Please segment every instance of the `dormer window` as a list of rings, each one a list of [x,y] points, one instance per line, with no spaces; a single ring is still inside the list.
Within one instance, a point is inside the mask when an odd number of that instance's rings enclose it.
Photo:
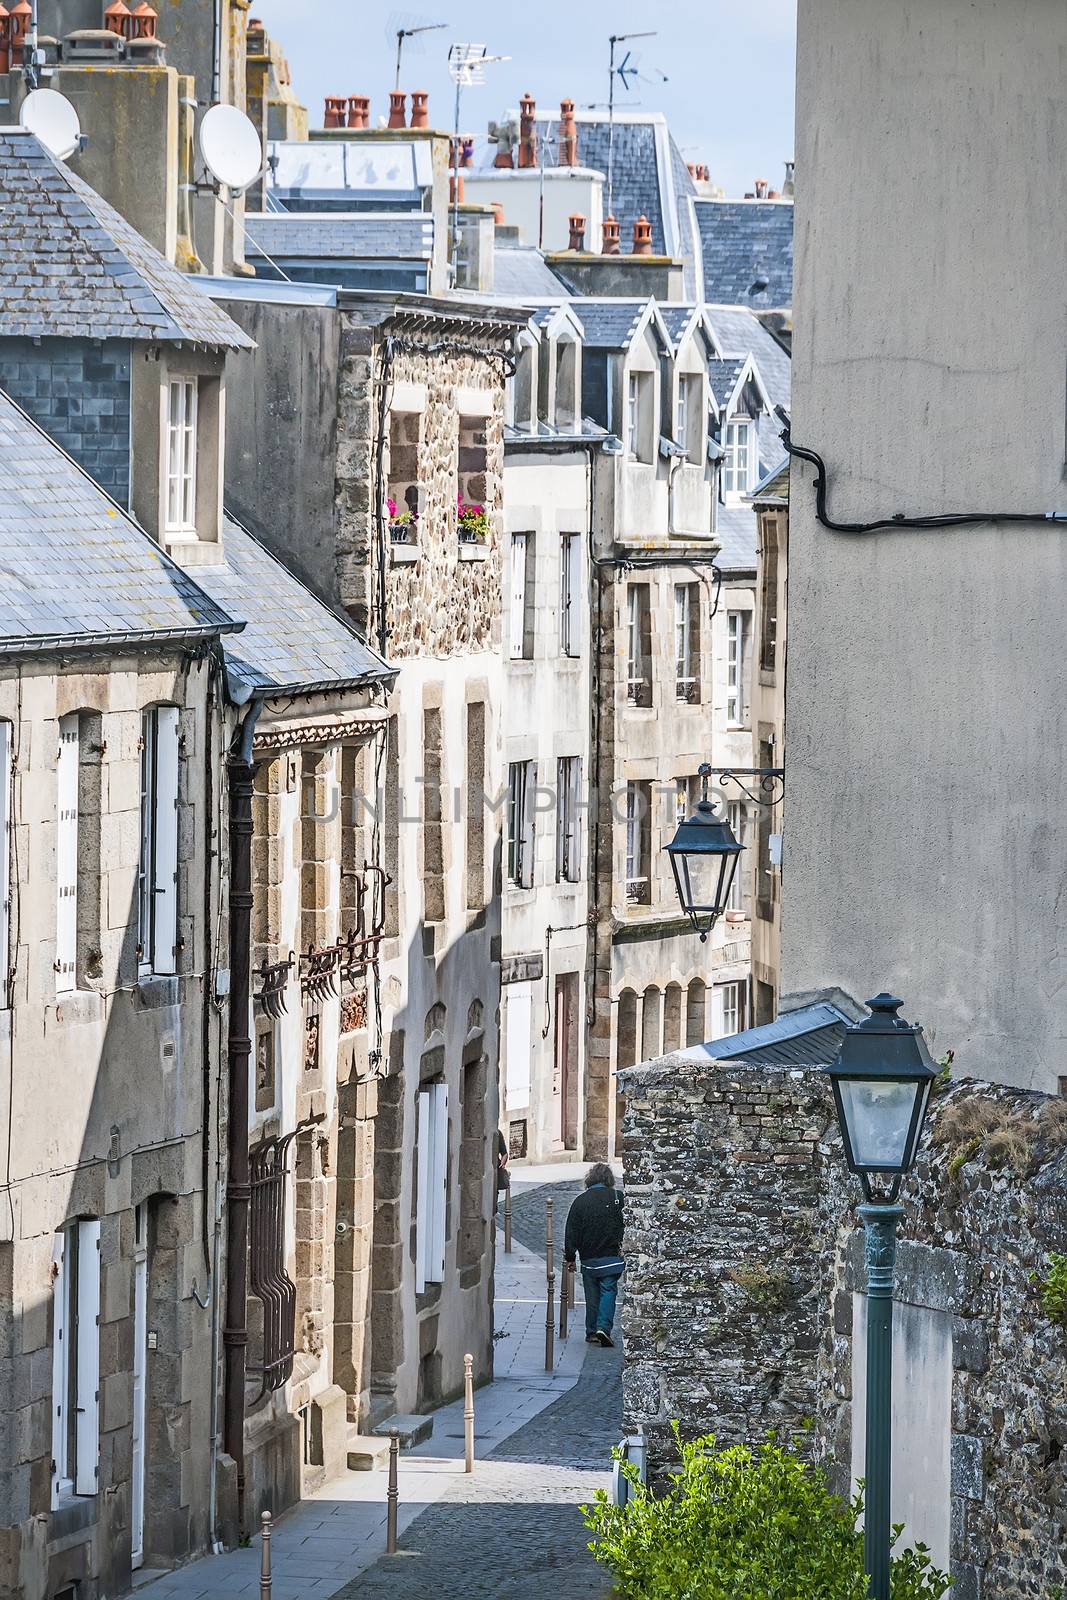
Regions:
[[[748,418],[740,418],[727,422],[724,441],[725,455],[722,471],[723,491],[725,496],[739,497],[748,493],[755,487],[757,458],[755,421]]]
[[[165,528],[168,533],[196,535],[197,404],[198,400],[196,379],[179,378],[170,380],[168,385],[165,448],[166,474],[165,497]]]
[[[702,466],[704,458],[704,441],[701,418],[701,380],[698,374],[683,374],[679,376],[674,439],[685,450],[687,462]]]
[[[652,461],[651,440],[651,423],[652,373],[629,373],[627,392],[626,426],[627,432],[626,439],[628,452],[631,458],[647,462]]]

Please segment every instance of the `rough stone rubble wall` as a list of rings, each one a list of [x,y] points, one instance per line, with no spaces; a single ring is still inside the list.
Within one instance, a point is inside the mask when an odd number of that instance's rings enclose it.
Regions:
[[[759,1440],[770,1427],[792,1435],[814,1419],[808,1447],[828,1465],[835,1488],[846,1493],[850,1483],[853,1290],[862,1289],[862,1229],[855,1225],[856,1186],[844,1169],[829,1094],[815,1072],[671,1058],[627,1072],[624,1162],[628,1218],[624,1417],[626,1430],[646,1432],[652,1475],[661,1479],[671,1463],[671,1419],[678,1418],[686,1435],[713,1431],[721,1443]],[[1046,1316],[1039,1293],[1050,1252],[1067,1252],[1067,1107],[1039,1094],[962,1080],[935,1101],[923,1156],[905,1188],[898,1297],[952,1317],[951,1555],[957,1600],[984,1600],[1011,1595],[1045,1600],[1064,1579],[1067,1543],[1067,1330]],[[965,1104],[988,1101],[990,1130],[982,1140],[967,1136]]]

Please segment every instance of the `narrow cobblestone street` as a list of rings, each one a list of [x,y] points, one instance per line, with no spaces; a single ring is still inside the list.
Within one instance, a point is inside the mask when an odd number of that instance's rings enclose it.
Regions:
[[[553,1199],[558,1286],[566,1212],[582,1181],[551,1170],[516,1169],[513,1192],[513,1254],[505,1256],[498,1226],[496,1379],[476,1392],[476,1468],[470,1477],[463,1472],[462,1400],[437,1411],[432,1438],[400,1457],[400,1554],[385,1556],[385,1472],[348,1473],[279,1517],[275,1530],[272,1600],[358,1600],[362,1597],[432,1596],[436,1600],[536,1600],[550,1587],[553,1600],[606,1600],[611,1584],[591,1556],[579,1507],[610,1482],[610,1452],[621,1436],[621,1350],[586,1346],[580,1280],[570,1336],[557,1352],[553,1374],[543,1372],[545,1201]],[[140,1600],[249,1600],[258,1595],[259,1539],[250,1547],[163,1574],[136,1590]]]
[[[587,1548],[588,1537],[578,1507],[608,1482],[605,1466],[621,1434],[621,1351],[589,1348],[576,1385],[492,1451],[471,1478],[465,1478],[411,1524],[403,1540],[404,1552],[396,1558],[384,1557],[340,1592],[336,1600],[432,1593],[436,1600],[533,1600],[550,1589],[554,1600],[600,1600],[611,1587]],[[514,1239],[540,1254],[544,1248],[546,1200],[552,1196],[558,1261],[562,1259],[562,1237],[567,1208],[581,1184],[549,1184],[513,1195]]]

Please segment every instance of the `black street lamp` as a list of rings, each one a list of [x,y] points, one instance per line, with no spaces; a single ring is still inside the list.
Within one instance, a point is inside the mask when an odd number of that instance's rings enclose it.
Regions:
[[[742,847],[725,818],[720,818],[708,796],[707,772],[702,768],[702,797],[689,817],[680,823],[673,839],[665,848],[669,855],[681,906],[704,941],[727,906]]]
[[[904,1209],[896,1202],[904,1176],[914,1167],[936,1072],[920,1028],[896,1016],[903,1002],[884,992],[868,1002],[872,1013],[859,1024],[849,1025],[836,1060],[828,1067],[849,1170],[860,1176],[866,1203],[858,1208],[864,1227],[867,1310],[864,1553],[872,1600],[890,1600],[892,1325],[897,1228]]]

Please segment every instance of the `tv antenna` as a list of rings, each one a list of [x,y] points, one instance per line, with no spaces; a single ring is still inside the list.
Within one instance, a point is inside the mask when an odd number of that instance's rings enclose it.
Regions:
[[[83,141],[78,114],[71,102],[59,92],[46,88],[35,88],[25,98],[19,112],[20,125],[33,133],[55,158],[65,161],[82,147]]]
[[[630,66],[631,51],[627,50],[621,62],[616,67],[615,58],[617,45],[631,40],[656,36],[657,30],[610,36],[609,77],[609,137],[607,187],[607,216],[613,216],[613,163],[615,82],[617,76],[624,87],[629,92],[630,79],[639,76],[636,65]]]
[[[452,227],[452,252],[453,282],[458,276],[458,221],[460,158],[460,99],[462,87],[485,83],[485,65],[511,60],[510,56],[488,54],[485,44],[455,43],[449,48],[448,61],[449,73],[456,87],[455,98]]]
[[[402,54],[405,41],[430,31],[438,31],[447,27],[449,23],[426,23],[420,22],[410,26],[405,24],[395,28],[396,52],[396,62],[395,89],[399,90],[400,86]]]
[[[208,171],[214,180],[237,194],[242,193],[266,171],[259,134],[250,119],[235,106],[219,103],[208,109],[201,122],[199,132],[200,154]]]

